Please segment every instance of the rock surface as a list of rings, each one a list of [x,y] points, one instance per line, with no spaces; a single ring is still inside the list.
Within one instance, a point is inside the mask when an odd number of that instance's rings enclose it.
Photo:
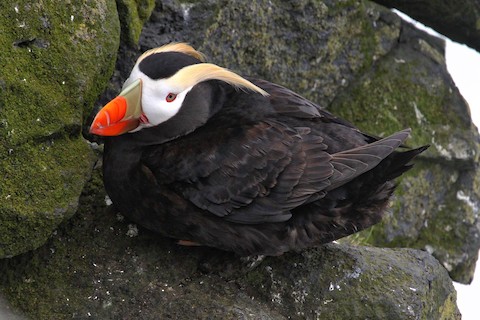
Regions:
[[[332,244],[299,253],[291,253],[278,257],[265,258],[256,268],[248,269],[249,264],[230,254],[207,248],[178,246],[171,240],[162,238],[125,220],[111,208],[106,207],[100,174],[96,172],[91,182],[87,186],[81,199],[81,209],[69,222],[65,223],[45,246],[34,252],[0,262],[0,288],[16,308],[23,310],[28,318],[36,319],[284,319],[461,319],[456,304],[456,293],[446,270],[429,253],[411,249],[387,249]]]
[[[377,246],[412,247],[427,250],[440,260],[449,271],[452,278],[458,282],[471,283],[480,246],[479,195],[479,173],[478,168],[479,146],[479,135],[469,116],[469,109],[446,70],[443,54],[443,42],[417,30],[407,23],[402,23],[400,36],[397,45],[383,58],[379,59],[373,68],[361,76],[344,91],[338,95],[329,107],[332,112],[353,120],[361,129],[381,135],[407,127],[413,128],[412,139],[408,140],[408,145],[431,145],[425,157],[418,160],[414,169],[399,182],[391,210],[380,224],[361,234],[366,242]]]
[[[437,1],[427,0],[418,0],[414,1],[402,0],[373,0],[376,2],[385,6],[398,9],[406,14],[441,33],[454,41],[465,44],[480,52],[480,2],[476,0],[441,0]]]
[[[70,1],[59,6],[57,1],[45,1],[34,3],[30,1],[3,1],[0,5],[0,173],[2,180],[0,187],[0,258],[11,256],[36,248],[45,243],[59,223],[73,214],[77,207],[78,197],[91,171],[94,159],[88,145],[80,136],[84,110],[90,110],[92,104],[102,91],[112,71],[119,42],[119,24],[114,0],[102,0],[87,4],[83,1]]]

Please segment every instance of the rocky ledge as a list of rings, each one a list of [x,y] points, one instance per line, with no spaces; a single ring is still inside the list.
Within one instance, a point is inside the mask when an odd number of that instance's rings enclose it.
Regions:
[[[166,239],[128,222],[105,202],[100,175],[97,169],[93,178],[86,187],[80,201],[81,208],[74,217],[60,227],[50,241],[40,249],[14,258],[0,261],[1,281],[0,288],[18,309],[22,310],[33,319],[278,319],[461,319],[456,305],[456,294],[446,269],[427,252],[411,249],[390,249],[347,245],[334,243],[299,253],[290,253],[277,257],[241,259],[232,254],[208,248],[179,246],[172,240]]]

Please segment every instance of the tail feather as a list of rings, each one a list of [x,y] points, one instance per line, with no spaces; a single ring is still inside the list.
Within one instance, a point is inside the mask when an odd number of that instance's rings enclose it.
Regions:
[[[392,158],[390,162],[388,170],[385,175],[385,180],[393,180],[412,168],[414,166],[411,162],[414,158],[424,151],[429,148],[429,144],[421,147],[414,149],[402,152],[396,152],[392,154]]]
[[[331,184],[327,189],[328,192],[345,184],[364,173],[373,169],[390,157],[394,150],[400,146],[407,138],[411,131],[409,128],[395,133],[390,136],[366,145],[360,146],[356,148],[332,154],[331,164],[333,165],[334,172],[330,180]]]

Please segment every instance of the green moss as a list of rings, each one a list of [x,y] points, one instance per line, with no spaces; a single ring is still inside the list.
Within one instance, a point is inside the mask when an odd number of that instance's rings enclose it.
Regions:
[[[89,108],[100,92],[104,89],[106,82],[113,70],[119,39],[115,33],[119,28],[114,0],[107,1],[76,1],[59,5],[54,1],[46,1],[34,4],[28,2],[4,3],[0,4],[0,22],[4,29],[0,36],[0,44],[3,49],[0,53],[1,67],[1,80],[5,85],[0,99],[0,105],[4,106],[0,111],[0,117],[3,123],[1,137],[8,137],[7,144],[18,144],[35,136],[47,136],[60,130],[64,126],[72,125],[81,123],[83,108]]]
[[[89,249],[94,245],[101,249],[105,245],[97,241],[93,244],[71,247],[72,244],[77,243],[79,237],[84,236],[94,239],[94,228],[91,228],[91,233],[86,235],[80,234],[73,236],[66,236],[62,233],[62,229],[72,224],[82,225],[81,220],[74,219],[62,224],[56,237],[50,241],[48,245],[41,248],[34,252],[29,252],[11,259],[0,260],[0,268],[2,268],[1,287],[2,292],[8,297],[12,305],[18,309],[22,310],[30,317],[36,319],[64,319],[69,312],[69,308],[78,308],[96,292],[91,281],[85,279],[86,276],[94,273],[94,267]],[[93,212],[103,200],[104,194],[101,180],[98,175],[94,175],[92,181],[84,192],[89,202],[84,204],[83,208],[87,208]],[[73,282],[76,286],[65,291]],[[87,317],[86,311],[80,316]],[[45,301],[49,301],[48,305]]]
[[[122,27],[122,41],[132,46],[137,46],[143,26],[145,22],[150,16],[155,6],[155,0],[117,0],[117,4],[119,12],[119,16]]]
[[[474,144],[474,139],[464,139],[470,136],[471,124],[469,119],[465,119],[459,111],[462,105],[453,100],[452,89],[441,76],[432,77],[431,62],[420,59],[414,60],[404,60],[408,55],[399,49],[399,52],[390,56],[376,64],[373,69],[350,87],[348,91],[339,95],[329,108],[334,113],[351,121],[365,131],[380,136],[384,136],[407,127],[411,127],[413,132],[412,137],[407,143],[411,145],[418,145],[433,144],[427,153],[431,156],[466,159],[474,157],[477,148]]]
[[[449,320],[458,318],[459,319],[461,318],[458,313],[458,308],[456,302],[457,298],[456,293],[452,293],[447,297],[449,298],[445,299],[444,303],[439,309],[439,318],[437,319],[444,320]],[[429,317],[425,317],[426,320]]]
[[[410,247],[429,251],[444,264],[453,279],[463,283],[469,283],[472,278],[477,257],[478,242],[472,241],[465,242],[475,230],[476,213],[474,208],[468,203],[459,199],[458,192],[465,192],[465,197],[473,197],[470,201],[474,201],[475,197],[466,188],[469,184],[468,171],[460,171],[455,174],[451,174],[453,169],[446,170],[445,164],[436,164],[429,162],[417,160],[414,168],[404,177],[400,179],[392,201],[391,206],[380,223],[368,229],[342,240],[351,243],[357,243],[385,247]],[[467,252],[469,258],[464,258]],[[449,186],[445,187],[446,180]]]
[[[0,169],[4,179],[0,192],[0,196],[2,200],[0,210],[0,233],[2,237],[0,249],[0,256],[9,256],[35,248],[41,245],[62,220],[71,216],[76,208],[78,196],[91,169],[93,157],[86,143],[80,139],[57,139],[33,145],[27,144],[21,145],[1,160]]]
[[[17,254],[40,246],[61,220],[72,215],[84,182],[88,178],[93,159],[89,148],[80,135],[84,111],[89,112],[93,103],[104,88],[113,70],[119,42],[119,24],[114,0],[94,1],[75,1],[60,3],[53,1],[45,1],[34,3],[28,1],[4,2],[0,4],[0,115],[0,175],[3,179],[0,188],[0,257]]]
[[[270,306],[294,319],[314,318],[337,319],[361,319],[373,317],[384,319],[437,319],[441,316],[452,319],[459,319],[459,314],[455,304],[455,296],[451,282],[443,267],[427,253],[407,249],[397,250],[373,248],[351,247],[340,245],[328,245],[316,250],[306,250],[300,255],[290,254],[265,260],[262,264],[263,268],[258,268],[246,275],[241,281],[249,289],[248,293],[257,300],[270,301]],[[291,268],[284,268],[287,264]],[[429,275],[427,280],[425,274]]]
[[[322,106],[326,106],[333,98],[340,87],[347,83],[357,74],[368,68],[376,58],[386,53],[388,44],[392,42],[398,29],[385,26],[379,22],[382,27],[381,31],[375,30],[369,15],[379,15],[378,11],[389,13],[377,6],[356,1],[337,1],[333,2],[307,1],[286,2],[282,1],[255,1],[251,2],[220,3],[216,6],[212,6],[210,15],[201,19],[206,24],[198,28],[205,29],[205,41],[200,41],[197,47],[211,58],[214,63],[228,67],[242,74],[263,78],[283,85],[303,95]],[[250,15],[255,11],[255,16]]]

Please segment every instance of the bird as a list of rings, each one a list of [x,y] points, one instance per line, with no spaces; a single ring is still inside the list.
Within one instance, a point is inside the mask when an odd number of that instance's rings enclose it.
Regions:
[[[119,95],[105,105],[96,115],[90,127],[90,133],[104,137],[103,166],[103,180],[106,191],[116,209],[133,222],[181,244],[212,247],[242,256],[264,255],[277,256],[289,251],[299,251],[331,242],[372,226],[381,220],[396,186],[395,179],[411,168],[413,159],[427,149],[428,145],[413,149],[404,144],[412,130],[406,129],[381,138],[363,132],[348,121],[336,116],[298,94],[282,86],[265,80],[240,75],[226,68],[207,62],[206,57],[187,43],[177,42],[148,50],[139,56]]]

